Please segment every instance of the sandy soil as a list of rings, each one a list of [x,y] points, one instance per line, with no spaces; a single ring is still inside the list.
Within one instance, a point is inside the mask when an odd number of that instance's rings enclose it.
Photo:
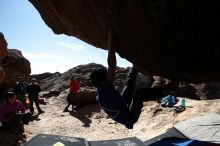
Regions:
[[[195,100],[186,99],[186,105],[191,107],[186,108],[186,110],[180,113],[176,114],[169,108],[163,108],[159,106],[156,102],[145,102],[142,111],[141,115],[138,122],[134,125],[134,129],[130,130],[127,129],[122,125],[115,122],[106,116],[107,115],[100,110],[99,106],[95,104],[81,107],[74,110],[70,112],[63,112],[66,103],[65,99],[65,95],[61,95],[57,97],[53,97],[49,99],[49,104],[40,106],[46,112],[38,116],[36,115],[33,121],[29,125],[25,126],[25,133],[27,137],[27,140],[29,140],[34,136],[38,134],[50,134],[67,136],[84,138],[88,140],[98,140],[115,139],[135,136],[140,139],[144,141],[153,137],[159,135],[164,132],[168,129],[172,127],[176,123],[190,118],[199,116],[215,112],[220,112],[220,99],[199,101]]]

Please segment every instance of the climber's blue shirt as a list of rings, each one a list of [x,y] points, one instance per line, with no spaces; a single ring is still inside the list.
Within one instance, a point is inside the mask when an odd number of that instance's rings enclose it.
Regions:
[[[110,82],[106,82],[102,88],[97,91],[96,96],[98,102],[104,111],[112,118],[116,121],[125,125],[127,125],[130,120],[130,112],[123,98],[118,91],[116,91],[112,84]]]

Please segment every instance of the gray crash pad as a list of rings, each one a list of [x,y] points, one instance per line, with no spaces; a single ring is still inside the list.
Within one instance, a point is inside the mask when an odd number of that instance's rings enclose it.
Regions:
[[[90,141],[90,146],[145,146],[145,145],[142,141],[135,137],[129,137],[131,138],[117,139],[110,140],[96,141]]]
[[[43,134],[39,134],[33,138],[28,142],[23,145],[26,146],[51,146],[55,145],[54,146],[58,145],[71,146],[89,146],[88,141],[84,140],[86,139],[80,138],[71,137],[56,135]]]
[[[218,113],[214,113],[212,114],[208,114],[201,117],[198,117],[194,118],[181,122],[180,122],[173,126],[185,136],[185,137],[196,140],[203,141],[218,143],[220,144],[220,114]]]

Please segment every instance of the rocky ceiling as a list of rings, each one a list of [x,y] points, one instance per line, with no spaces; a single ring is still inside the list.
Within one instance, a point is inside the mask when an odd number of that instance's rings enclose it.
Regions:
[[[220,8],[219,10],[220,1],[181,0],[93,0],[29,0],[39,12],[42,18],[49,27],[57,34],[64,34],[76,37],[98,48],[105,49],[107,42],[107,33],[109,28],[113,27],[117,34],[117,51],[121,57],[125,58],[134,64],[144,73],[150,73],[169,78],[173,80],[183,81],[196,83],[203,82],[220,82],[220,53],[219,49],[220,45],[220,22],[218,19],[220,15]]]

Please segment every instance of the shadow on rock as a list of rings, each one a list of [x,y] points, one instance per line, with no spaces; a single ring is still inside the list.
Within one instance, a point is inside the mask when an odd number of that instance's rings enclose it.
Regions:
[[[173,95],[183,97],[185,97],[191,99],[199,100],[201,99],[197,94],[197,89],[193,86],[189,84],[181,84],[179,88],[173,91],[173,94],[170,95]]]

